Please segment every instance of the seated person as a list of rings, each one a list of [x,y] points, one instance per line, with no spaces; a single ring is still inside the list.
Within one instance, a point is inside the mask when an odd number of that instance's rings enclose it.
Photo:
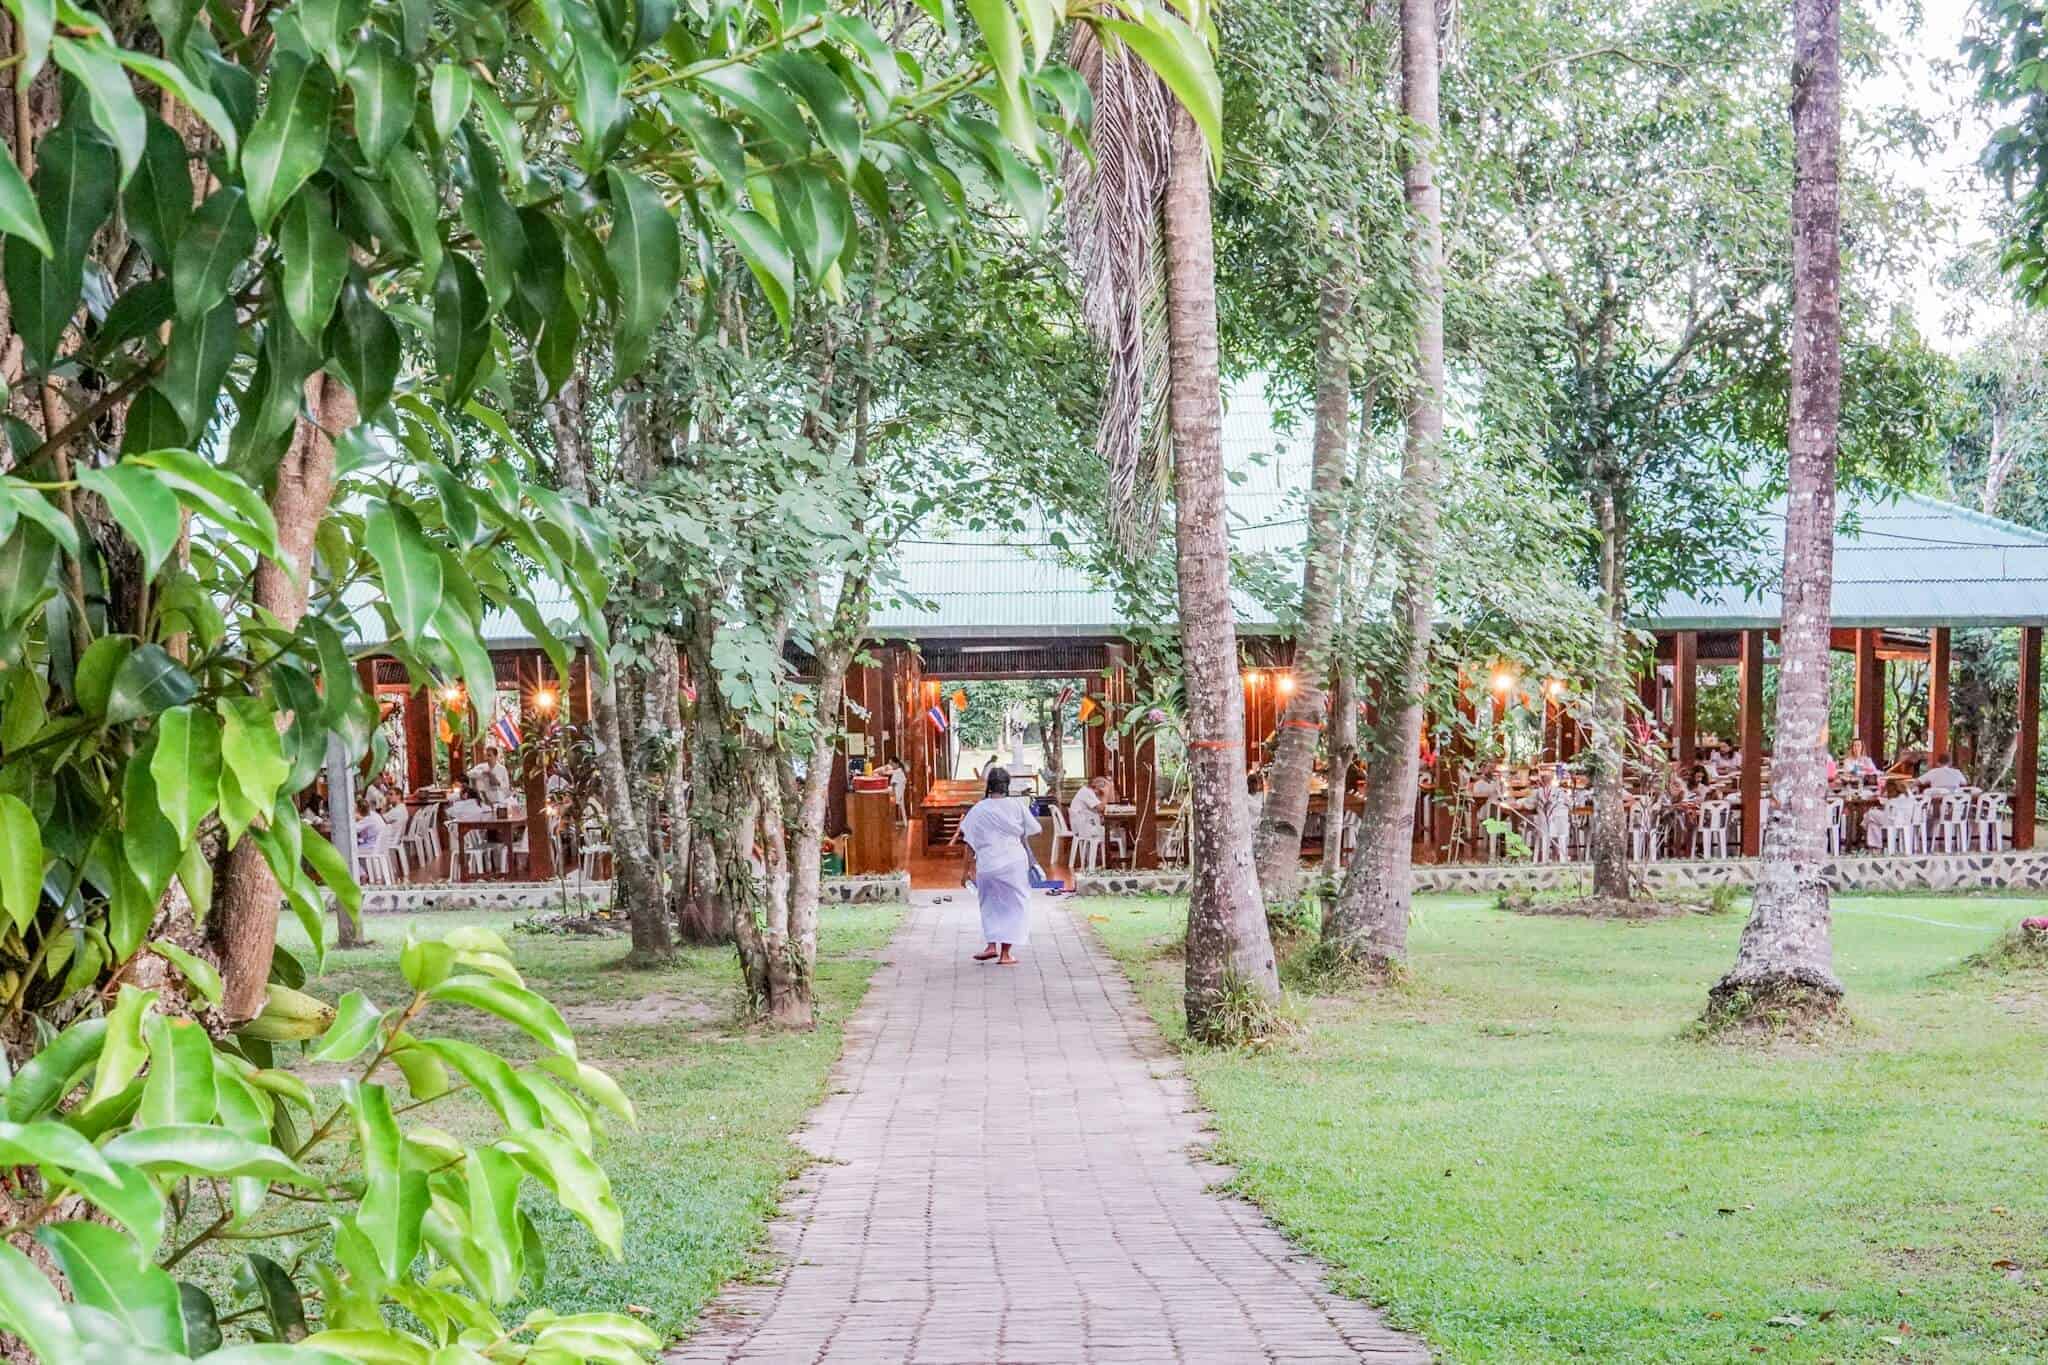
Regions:
[[[1536,786],[1517,806],[1530,812],[1530,840],[1537,862],[1567,860],[1569,849],[1571,798],[1567,791],[1557,785],[1554,768],[1544,767],[1539,774]]]
[[[476,792],[467,782],[458,782],[445,809],[446,818],[450,820],[479,820],[488,818],[493,814],[491,806],[478,799]]]
[[[1263,772],[1255,767],[1247,775],[1248,803],[1252,820],[1255,824],[1261,818],[1267,790],[1266,781]]]
[[[470,768],[467,775],[469,784],[486,804],[496,805],[508,802],[514,797],[509,771],[502,760],[500,750],[494,745],[487,745],[482,760]]]
[[[1929,790],[1953,791],[1965,787],[1968,783],[1966,775],[1952,764],[1950,756],[1947,752],[1937,752],[1934,757],[1933,765],[1920,774],[1918,779],[1919,785]]]
[[[371,852],[376,850],[382,842],[386,825],[382,815],[371,810],[365,795],[357,799],[354,829],[356,847],[359,852]]]
[[[1508,786],[1501,764],[1488,764],[1471,781],[1468,789],[1475,802],[1501,799],[1507,794]]]
[[[1070,803],[1068,818],[1071,830],[1076,839],[1093,839],[1105,837],[1105,824],[1102,812],[1111,794],[1111,785],[1107,777],[1099,776],[1082,786],[1077,792]]]
[[[1839,770],[1845,778],[1858,781],[1873,779],[1879,775],[1878,765],[1867,755],[1862,739],[1854,739],[1850,744],[1848,753],[1839,765]]]

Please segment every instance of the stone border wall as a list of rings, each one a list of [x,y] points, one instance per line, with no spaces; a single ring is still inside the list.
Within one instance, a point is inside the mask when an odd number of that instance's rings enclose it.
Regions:
[[[1980,891],[2048,891],[2048,851],[1917,856],[1867,856],[1832,859],[1823,865],[1831,886],[1845,892]],[[1415,892],[1489,894],[1504,890],[1546,890],[1587,883],[1591,874],[1585,863],[1497,863],[1415,867]],[[1669,860],[1633,865],[1643,882],[1652,890],[1704,890],[1726,885],[1747,889],[1755,884],[1761,864],[1755,859]],[[1186,895],[1190,876],[1184,868],[1144,872],[1109,870],[1081,874],[1076,894],[1097,896]]]
[[[557,883],[516,883],[480,881],[387,887],[374,885],[364,888],[363,908],[366,913],[418,913],[448,911],[540,911],[559,906],[563,887]],[[821,890],[821,905],[884,904],[908,904],[911,882],[907,871],[889,875],[823,879]],[[599,907],[611,904],[610,881],[584,882],[578,875],[566,881],[569,902],[582,901]]]

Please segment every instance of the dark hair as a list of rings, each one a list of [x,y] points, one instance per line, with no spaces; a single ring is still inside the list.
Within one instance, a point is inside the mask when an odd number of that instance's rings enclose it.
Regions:
[[[997,797],[1007,797],[1010,793],[1010,775],[1006,767],[994,766],[988,769],[985,776],[985,796],[990,798]]]
[[[1695,764],[1690,773],[1690,777],[1697,780],[1702,785],[1708,784],[1712,778],[1705,764]]]

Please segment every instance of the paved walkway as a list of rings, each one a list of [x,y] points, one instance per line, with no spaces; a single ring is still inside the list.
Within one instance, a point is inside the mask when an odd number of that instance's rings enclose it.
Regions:
[[[708,1311],[704,1328],[669,1358],[677,1362],[947,1362],[953,1365],[1191,1362],[1428,1362],[1428,1353],[1365,1305],[1324,1291],[1320,1267],[1289,1245],[1252,1206],[1208,1192],[1221,1171],[1196,1159],[1201,1120],[1175,1062],[1119,973],[1057,900],[1044,903],[1023,966],[1005,969],[968,960],[980,944],[971,890],[942,903],[921,892],[849,1027],[834,1086],[800,1139],[823,1160],[795,1183],[771,1242],[788,1266],[778,1283],[731,1287]]]

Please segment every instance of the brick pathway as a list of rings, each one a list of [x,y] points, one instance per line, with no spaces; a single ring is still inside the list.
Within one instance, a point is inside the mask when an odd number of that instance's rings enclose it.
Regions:
[[[1044,903],[1022,966],[1004,969],[967,960],[980,943],[971,890],[942,903],[922,892],[850,1025],[834,1085],[800,1140],[823,1159],[794,1184],[771,1243],[787,1267],[778,1283],[730,1287],[708,1311],[702,1330],[668,1358],[675,1362],[947,1362],[956,1365],[1039,1362],[1427,1362],[1428,1352],[1365,1305],[1324,1291],[1320,1266],[1293,1249],[1250,1205],[1208,1192],[1221,1170],[1194,1157],[1202,1123],[1173,1059],[1120,975],[1058,901]]]

